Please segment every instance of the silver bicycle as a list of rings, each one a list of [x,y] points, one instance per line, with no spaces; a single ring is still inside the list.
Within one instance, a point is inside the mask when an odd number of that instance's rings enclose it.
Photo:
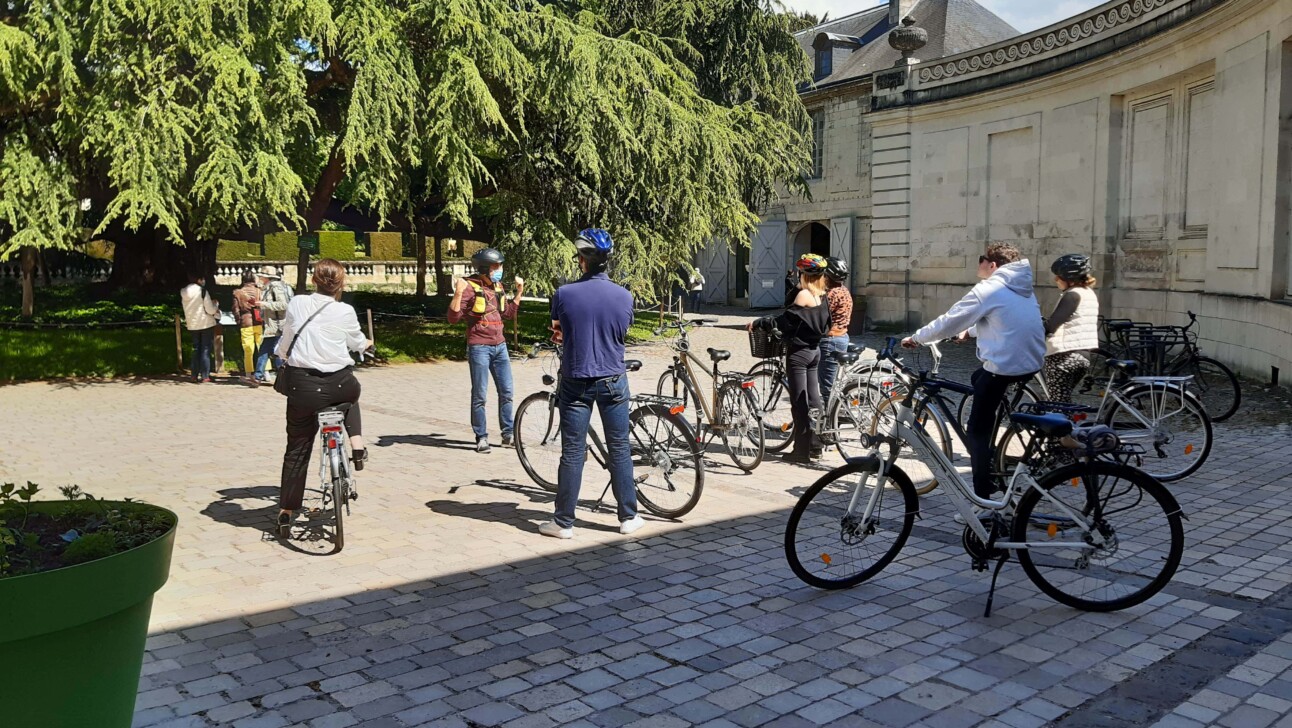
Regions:
[[[989,615],[996,580],[1005,562],[1015,554],[1028,577],[1045,593],[1065,605],[1092,611],[1113,611],[1144,602],[1163,588],[1171,579],[1181,560],[1184,543],[1181,508],[1166,487],[1146,473],[1121,461],[1104,459],[1122,448],[1107,427],[1088,432],[1077,463],[1046,472],[1033,472],[1023,457],[1000,498],[979,498],[924,428],[916,426],[915,414],[921,400],[938,393],[944,382],[923,372],[912,372],[892,356],[898,339],[891,337],[880,356],[914,377],[884,434],[867,438],[871,453],[825,475],[806,490],[789,517],[784,546],[792,571],[808,585],[830,589],[852,587],[876,575],[896,557],[911,535],[921,506],[911,479],[895,462],[902,447],[909,446],[928,465],[954,507],[967,522],[961,540],[975,570],[985,571],[992,560],[997,562],[986,607]],[[1060,415],[1015,414],[1009,420],[1034,432],[1033,442],[1074,435],[1073,422]]]

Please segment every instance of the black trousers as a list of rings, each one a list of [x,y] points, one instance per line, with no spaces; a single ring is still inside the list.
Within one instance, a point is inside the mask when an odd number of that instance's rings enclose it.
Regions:
[[[821,357],[819,348],[799,348],[790,350],[787,356],[786,368],[788,373],[791,402],[791,410],[794,427],[793,453],[797,455],[807,456],[810,452],[814,438],[811,429],[811,413],[814,409],[819,413],[822,407],[819,385],[818,367]]]
[[[973,373],[971,381],[975,391],[966,431],[966,444],[970,453],[975,495],[988,499],[996,488],[993,476],[994,442],[999,422],[999,411],[1009,385],[1029,381],[1036,373],[1014,376],[997,375],[980,368]]]
[[[361,415],[358,404],[361,388],[351,369],[347,368],[327,374],[298,369],[292,371],[293,386],[287,397],[286,420],[287,443],[282,470],[279,508],[293,510],[301,508],[314,442],[318,433],[317,413],[325,408],[345,403],[353,403],[346,415],[345,423],[349,436],[362,435]]]

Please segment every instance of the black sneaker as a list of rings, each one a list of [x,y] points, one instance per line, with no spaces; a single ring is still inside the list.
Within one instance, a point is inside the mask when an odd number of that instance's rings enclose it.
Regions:
[[[810,455],[807,455],[792,452],[782,455],[781,460],[786,463],[804,465],[810,465],[812,462]]]
[[[478,438],[476,445],[476,451],[483,454],[491,452],[490,444],[487,438]]]
[[[277,518],[277,532],[279,537],[285,539],[290,538],[290,528],[293,514],[281,511]]]
[[[501,441],[501,446],[505,448],[509,448],[513,446],[513,434],[503,434]]]

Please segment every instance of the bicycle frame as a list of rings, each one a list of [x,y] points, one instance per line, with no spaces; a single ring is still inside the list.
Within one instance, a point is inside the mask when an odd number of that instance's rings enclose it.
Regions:
[[[978,496],[947,457],[923,430],[915,426],[915,409],[911,404],[923,382],[922,376],[897,406],[896,415],[888,433],[871,444],[870,456],[876,458],[880,465],[876,476],[878,480],[862,512],[863,522],[871,518],[885,488],[884,482],[904,443],[909,444],[918,457],[928,466],[939,483],[952,485],[946,492],[955,508],[963,517],[967,526],[984,544],[990,542],[991,534],[972,510],[973,506],[996,512],[1002,512],[1028,488],[1037,488],[1045,500],[1058,512],[1080,526],[1083,532],[1095,539],[1095,543],[1058,541],[1028,543],[996,540],[994,547],[1002,549],[1059,548],[1087,548],[1102,545],[1103,536],[1091,529],[1084,515],[1076,512],[1038,486],[1025,463],[1021,463],[1008,483],[1003,500],[984,499]],[[864,476],[854,491],[848,507],[849,514],[858,508]],[[881,451],[884,444],[889,444],[889,457],[882,457]]]
[[[317,419],[320,426],[320,435],[323,445],[323,456],[320,462],[320,478],[325,489],[331,486],[331,479],[326,477],[328,470],[337,475],[348,475],[344,466],[345,458],[345,442],[347,435],[344,425],[344,412],[320,412]]]
[[[700,410],[708,422],[712,423],[716,422],[717,394],[720,378],[717,369],[717,362],[713,362],[713,373],[707,373],[711,380],[711,399],[707,399],[701,394],[698,382],[692,362],[697,366],[703,368],[705,364],[688,348],[681,351],[675,351],[675,361],[680,363],[686,373],[686,380],[683,385],[691,389],[691,393],[696,397]]]

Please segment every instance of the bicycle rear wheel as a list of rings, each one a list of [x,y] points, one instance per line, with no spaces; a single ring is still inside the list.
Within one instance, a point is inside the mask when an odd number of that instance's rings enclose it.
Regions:
[[[1213,423],[1225,421],[1236,413],[1241,403],[1241,389],[1239,381],[1235,374],[1223,364],[1208,357],[1197,356],[1183,361],[1172,370],[1171,375],[1190,375],[1194,378],[1189,382],[1187,388],[1199,398]]]
[[[340,552],[343,548],[345,543],[344,526],[344,518],[348,495],[345,470],[343,465],[340,470],[333,470],[332,491],[332,507],[334,522],[334,539],[335,551]]]
[[[782,452],[793,443],[793,423],[787,386],[783,373],[777,366],[768,364],[759,364],[749,373],[749,377],[754,380],[754,394],[763,425],[766,451],[775,453]]]
[[[526,397],[517,409],[514,420],[515,448],[522,467],[535,483],[546,490],[557,492],[557,476],[562,448],[560,432],[560,414],[555,394],[550,392],[537,392]]]
[[[1013,526],[1013,541],[1035,545],[1016,552],[1026,574],[1045,594],[1068,606],[1089,611],[1113,611],[1140,604],[1161,590],[1171,580],[1181,560],[1184,542],[1180,507],[1166,487],[1142,471],[1119,463],[1100,461],[1071,465],[1047,473],[1019,500]],[[1083,521],[1084,525],[1064,514],[1064,507]]]
[[[729,454],[735,465],[745,472],[752,472],[761,462],[765,453],[764,429],[752,389],[743,388],[739,382],[729,381],[720,387],[717,399],[717,425]]]
[[[704,474],[703,453],[688,423],[679,415],[672,414],[667,407],[657,404],[648,404],[635,408],[629,415],[629,434],[634,480],[639,501],[648,511],[661,517],[675,519],[686,515],[697,505],[703,490]]]
[[[908,476],[897,465],[889,466],[886,482],[880,486],[877,473],[879,462],[873,458],[853,462],[829,472],[807,489],[794,508],[787,523],[784,546],[787,560],[795,575],[810,586],[826,589],[839,589],[854,586],[876,575],[893,560],[909,538],[920,502]]]
[[[1179,387],[1156,384],[1132,384],[1118,393],[1130,406],[1114,401],[1104,418],[1104,424],[1113,428],[1124,443],[1138,445],[1145,450],[1140,468],[1150,475],[1164,482],[1180,480],[1194,473],[1206,461],[1212,446],[1212,429],[1210,419],[1202,405],[1194,395]]]
[[[1022,393],[1018,401],[1019,405],[1041,401],[1041,397],[1035,387],[1026,382],[1020,385],[1010,385],[1007,389],[998,411],[998,419],[997,432],[993,438],[993,442],[999,441],[1009,423],[1010,405],[1018,391],[1018,387],[1022,387]],[[969,428],[969,417],[972,411],[972,406],[974,395],[970,393],[963,396],[959,405],[956,415],[963,429],[967,432]]]
[[[865,381],[859,380],[846,385],[838,395],[829,401],[825,417],[826,429],[822,434],[822,441],[833,445],[843,458],[856,457],[865,454],[866,450],[861,445],[861,435],[867,432],[875,410],[875,402],[882,401],[880,388]]]

